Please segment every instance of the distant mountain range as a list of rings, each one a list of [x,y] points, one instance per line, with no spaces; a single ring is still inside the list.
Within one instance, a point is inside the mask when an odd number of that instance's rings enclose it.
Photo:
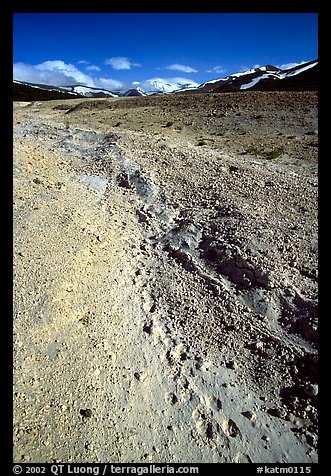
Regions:
[[[216,79],[203,83],[197,87],[189,83],[170,83],[160,78],[146,81],[144,89],[139,86],[125,91],[115,91],[87,86],[82,84],[75,84],[58,87],[58,86],[30,83],[14,80],[13,101],[19,101],[82,97],[90,97],[101,98],[125,96],[143,96],[157,94],[183,93],[187,94],[202,93],[217,93],[237,91],[283,91],[318,90],[318,59],[287,69],[283,69],[270,65],[264,66],[233,74],[221,79]]]
[[[26,94],[29,88],[32,95],[36,97],[36,90],[52,92],[54,96],[54,92],[60,93],[60,97],[64,98],[63,94],[68,94],[72,97],[89,97],[102,98],[128,96],[143,96],[164,93],[166,94],[179,91],[184,91],[191,88],[193,83],[171,83],[159,78],[145,81],[145,89],[139,86],[123,91],[113,91],[102,88],[99,88],[88,86],[81,84],[76,84],[61,86],[38,84],[14,80],[14,100],[25,100],[18,97],[20,88]],[[31,88],[36,89],[33,92]]]

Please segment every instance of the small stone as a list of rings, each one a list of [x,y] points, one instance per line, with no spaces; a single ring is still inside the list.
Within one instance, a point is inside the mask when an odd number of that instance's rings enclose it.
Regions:
[[[237,364],[233,361],[230,361],[226,363],[226,367],[230,369],[234,369],[233,370],[237,368]]]
[[[287,414],[286,410],[278,408],[269,408],[266,412],[273,416],[279,418],[285,418]]]
[[[136,380],[140,381],[141,376],[139,372],[135,372],[134,375],[134,376],[136,379]]]
[[[318,394],[318,385],[314,384],[309,384],[304,387],[304,391],[306,395],[310,397],[317,396]]]
[[[87,417],[87,418],[91,417],[93,413],[91,409],[82,409],[81,408],[80,413],[83,417]]]
[[[232,419],[229,419],[228,422],[228,430],[229,436],[233,437],[237,437],[240,433],[239,429],[236,424]]]
[[[145,325],[144,323],[143,330],[144,332],[150,335],[152,332],[152,324],[150,325],[146,323]]]
[[[250,420],[253,418],[253,412],[251,411],[245,411],[241,413],[243,414],[242,415]]]

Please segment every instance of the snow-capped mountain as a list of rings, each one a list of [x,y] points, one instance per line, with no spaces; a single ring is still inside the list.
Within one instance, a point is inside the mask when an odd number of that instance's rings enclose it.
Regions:
[[[31,83],[15,80],[14,79],[14,83],[42,90],[57,92],[71,94],[73,97],[78,96],[106,98],[109,97],[117,97],[120,95],[122,95],[103,88],[96,88],[80,84],[76,84],[63,86],[56,86],[52,85]]]
[[[318,61],[314,60],[288,69],[283,69],[270,65],[259,67],[242,72],[232,74],[222,79],[217,79],[206,82],[200,85],[195,92],[220,92],[248,90],[295,89],[302,87],[307,87],[304,83],[315,81],[317,87],[317,73]]]
[[[62,89],[64,89],[70,92],[82,95],[88,97],[118,97],[118,94],[115,93],[103,88],[97,88],[78,84],[76,85],[63,86]]]
[[[88,97],[103,98],[125,96],[144,96],[154,94],[189,93],[217,93],[235,91],[257,90],[261,91],[280,90],[317,90],[318,78],[318,60],[314,60],[288,69],[283,69],[271,65],[267,65],[232,74],[224,78],[220,78],[208,81],[201,84],[182,78],[175,78],[170,81],[162,78],[154,78],[144,81],[131,83],[134,87],[124,91],[113,91],[103,88],[97,88],[79,84],[66,85],[61,87],[50,85],[29,83],[20,81],[14,81],[16,84],[48,91],[71,94],[74,97]]]
[[[62,87],[56,86],[30,83],[19,81],[13,81],[16,83],[26,85],[35,88],[54,91],[65,92],[78,96],[105,98],[109,97],[130,96],[143,96],[160,93],[171,93],[182,90],[190,89],[194,89],[199,86],[197,83],[178,78],[174,81],[170,82],[161,78],[155,78],[141,82],[135,82],[133,83],[135,87],[122,91],[113,91],[102,88],[97,88],[88,86],[81,84],[76,84],[61,86]]]
[[[69,90],[65,88],[52,85],[43,84],[31,83],[26,82],[17,80],[13,80],[13,83],[16,84],[20,85],[24,85],[28,86],[32,88],[45,90],[63,92],[69,93],[72,91],[67,91]]]
[[[192,87],[193,88],[198,87],[198,83],[182,78],[177,78],[171,81],[165,79],[159,78],[154,78],[145,81],[141,83],[141,87],[144,89],[147,94],[160,93],[170,93]]]

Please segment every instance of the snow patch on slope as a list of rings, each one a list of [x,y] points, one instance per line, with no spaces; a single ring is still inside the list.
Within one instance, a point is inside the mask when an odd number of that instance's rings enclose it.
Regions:
[[[265,79],[269,79],[273,77],[273,78],[277,79],[278,77],[277,75],[273,74],[265,74],[253,79],[253,80],[248,83],[244,84],[240,86],[240,90],[248,89],[252,87],[260,81],[260,80]]]

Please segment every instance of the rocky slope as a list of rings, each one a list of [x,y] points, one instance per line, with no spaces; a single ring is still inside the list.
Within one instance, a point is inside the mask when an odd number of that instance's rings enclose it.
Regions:
[[[317,93],[252,93],[226,94],[222,95],[177,96],[14,103],[14,460],[40,462],[317,462],[317,359]]]

